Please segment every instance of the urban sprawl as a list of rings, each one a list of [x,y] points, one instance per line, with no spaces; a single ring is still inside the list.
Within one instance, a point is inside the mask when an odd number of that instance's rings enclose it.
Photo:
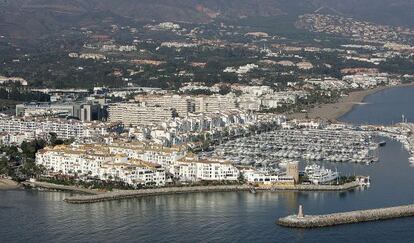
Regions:
[[[394,72],[388,62],[412,60],[414,51],[410,44],[414,35],[412,30],[378,25],[330,15],[311,14],[300,16],[295,24],[297,28],[313,33],[340,36],[348,40],[335,47],[322,47],[321,40],[313,39],[310,44],[290,42],[283,37],[260,31],[251,31],[224,23],[195,27],[169,22],[147,24],[141,28],[111,24],[104,30],[83,28],[77,31],[85,41],[80,49],[67,50],[61,61],[77,66],[68,68],[74,77],[88,76],[93,85],[78,78],[73,88],[46,80],[60,79],[53,76],[68,70],[56,71],[57,66],[51,66],[42,80],[34,75],[31,81],[26,74],[0,76],[2,101],[12,102],[12,97],[33,94],[35,98],[25,97],[25,101],[2,105],[0,116],[0,143],[2,147],[0,158],[31,161],[15,154],[33,155],[34,163],[40,172],[31,174],[38,179],[50,178],[71,179],[84,182],[96,181],[119,182],[132,188],[157,187],[211,183],[246,183],[263,186],[306,184],[338,184],[342,173],[313,163],[318,161],[368,164],[379,161],[378,150],[383,143],[381,137],[400,140],[409,152],[414,155],[413,126],[403,117],[401,123],[391,126],[358,126],[341,123],[334,120],[308,119],[312,109],[327,103],[337,102],[356,91],[367,91],[414,81],[413,73]],[[108,69],[103,79],[111,80],[106,83],[95,82],[95,77],[85,73],[97,66],[118,65],[126,66]],[[15,74],[14,68],[31,62],[29,54],[18,59],[6,60],[0,66]],[[230,60],[234,55],[238,61],[205,61],[204,55],[218,55],[221,59],[224,52]],[[28,171],[23,162],[13,165],[18,177]],[[31,141],[46,141],[32,153],[27,147]],[[161,34],[168,36],[168,40],[156,41],[148,36]],[[120,41],[111,36],[121,33],[132,38]],[[212,27],[222,39],[215,39],[208,35]],[[18,149],[14,152],[5,148],[13,146]],[[300,161],[307,161],[307,166],[301,166]],[[204,71],[214,70],[213,75]],[[0,175],[9,173],[0,170]]]

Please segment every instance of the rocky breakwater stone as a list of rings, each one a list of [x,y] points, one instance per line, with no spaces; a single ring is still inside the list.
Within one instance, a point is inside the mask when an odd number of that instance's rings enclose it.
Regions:
[[[250,189],[250,187],[246,185],[228,185],[226,186],[205,186],[183,187],[173,187],[150,189],[136,190],[128,191],[124,191],[110,192],[98,195],[84,196],[79,196],[69,197],[64,200],[65,202],[78,204],[85,203],[92,203],[106,201],[114,200],[131,198],[147,196],[159,195],[176,194],[186,193],[207,192],[233,191],[246,191]]]
[[[349,224],[363,222],[382,220],[390,219],[394,218],[407,217],[414,216],[414,205],[407,205],[403,206],[399,206],[395,207],[383,208],[364,210],[353,211],[340,213],[336,213],[323,215],[307,215],[303,217],[299,217],[296,215],[292,215],[282,218],[281,218],[276,222],[281,226],[297,228],[308,228],[325,227],[344,224]]]

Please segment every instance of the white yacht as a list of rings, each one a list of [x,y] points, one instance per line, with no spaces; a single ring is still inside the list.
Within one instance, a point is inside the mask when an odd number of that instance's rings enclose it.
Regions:
[[[322,184],[336,180],[339,176],[339,173],[335,171],[330,170],[315,164],[313,164],[305,167],[305,174],[312,183],[317,184]]]

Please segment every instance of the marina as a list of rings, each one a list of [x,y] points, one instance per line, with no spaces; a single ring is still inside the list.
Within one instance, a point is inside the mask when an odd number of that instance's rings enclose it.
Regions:
[[[371,132],[362,131],[352,127],[332,125],[327,125],[326,127],[317,129],[308,128],[298,129],[280,129],[247,137],[243,137],[232,140],[215,147],[213,152],[205,152],[203,156],[215,156],[224,158],[240,165],[252,165],[258,167],[274,167],[280,164],[283,168],[283,159],[299,159],[307,161],[346,162],[365,163],[371,163],[379,160],[378,153],[379,143],[375,141],[375,134]]]
[[[379,135],[383,137],[387,137],[391,139],[395,140],[401,143],[403,147],[410,155],[409,159],[408,160],[410,164],[410,166],[414,166],[414,124],[404,121],[401,123],[399,123],[393,126],[389,126],[381,128],[381,132],[378,132]],[[379,146],[382,146],[383,143],[380,143]]]
[[[328,227],[321,230],[296,230],[275,224],[276,219],[295,214],[299,205],[304,205],[304,215],[323,215],[339,212],[357,211],[362,209],[391,207],[397,205],[408,205],[413,204],[412,187],[414,183],[413,170],[409,165],[410,155],[400,142],[405,139],[407,134],[397,125],[378,132],[387,145],[378,150],[380,161],[369,166],[359,163],[334,163],[342,175],[369,175],[373,181],[370,187],[364,190],[330,191],[301,191],[289,190],[274,192],[270,190],[258,191],[252,194],[249,190],[233,192],[206,192],[162,195],[78,205],[62,203],[64,199],[75,195],[65,192],[27,190],[0,191],[0,209],[3,213],[0,222],[0,234],[5,242],[31,241],[35,238],[43,242],[69,241],[74,242],[95,242],[112,241],[132,242],[138,240],[146,242],[182,241],[182,235],[186,235],[186,242],[203,242],[208,236],[211,241],[229,242],[320,242],[322,238],[337,242],[396,242],[405,242],[412,237],[413,217],[407,217],[394,220]],[[395,110],[396,118],[389,118],[389,122],[399,120],[402,112],[412,111],[413,95],[414,89],[410,88],[410,96],[405,100],[400,90],[394,90],[384,97],[381,92],[375,95],[368,101],[374,105],[357,107],[346,118],[346,122],[354,122],[354,111],[360,118],[360,113],[367,114],[378,105],[381,112],[373,112],[382,116],[384,123],[388,123],[388,118]],[[391,108],[382,102],[391,97],[403,99],[405,103],[393,103]],[[330,166],[330,162],[316,161],[320,165]],[[150,234],[154,229],[158,229],[156,234]],[[65,222],[65,224],[56,224],[56,222]],[[95,230],[98,226],[103,230]],[[202,232],[194,234],[188,232]],[[170,235],[166,240],[165,235]]]

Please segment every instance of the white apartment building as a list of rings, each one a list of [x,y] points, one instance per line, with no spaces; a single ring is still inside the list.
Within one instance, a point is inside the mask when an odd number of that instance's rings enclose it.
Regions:
[[[193,100],[190,96],[172,95],[139,95],[134,98],[141,103],[145,103],[146,106],[158,106],[162,108],[169,109],[175,109],[179,116],[184,117],[191,113],[195,112],[195,104]]]
[[[177,163],[175,166],[171,167],[170,171],[174,176],[182,181],[194,182],[199,181],[237,181],[239,176],[239,170],[235,167],[228,161],[217,160],[209,159],[211,160],[200,159],[194,156],[189,155],[177,161]]]
[[[249,110],[254,111],[258,111],[261,109],[262,103],[261,99],[258,99],[260,98],[253,95],[247,94],[240,96],[238,99],[239,108],[247,111]]]
[[[127,156],[123,154],[115,154],[111,153],[108,147],[100,145],[91,144],[89,145],[62,145],[53,147],[47,147],[39,151],[36,155],[36,164],[43,166],[52,173],[60,173],[66,175],[75,175],[93,177],[103,180],[120,180],[131,185],[146,185],[161,186],[165,185],[165,170],[159,165],[135,159],[131,159]]]
[[[115,103],[109,105],[108,110],[108,121],[113,122],[121,122],[128,126],[130,125],[135,126],[146,126],[159,124],[172,118],[173,117],[173,113],[171,109],[153,106],[145,106],[144,104],[134,103]]]
[[[142,106],[150,107],[155,106],[165,109],[175,109],[181,117],[184,117],[191,113],[214,113],[223,111],[227,111],[237,109],[236,98],[234,94],[222,95],[209,95],[197,96],[168,95],[139,95],[135,97],[136,100],[142,103]]]
[[[157,165],[145,162],[138,160],[128,160],[127,162],[121,163],[114,162],[106,163],[101,167],[100,171],[99,178],[106,180],[113,180],[120,179],[126,183],[132,185],[155,186],[164,186],[166,178],[164,168]]]
[[[3,132],[13,134],[17,133],[31,135],[26,138],[29,139],[41,136],[47,135],[50,133],[55,133],[59,138],[64,139],[74,138],[76,139],[97,137],[107,135],[110,129],[118,125],[115,123],[106,123],[82,122],[77,120],[55,119],[47,118],[49,119],[39,118],[20,118],[5,116],[0,116],[0,132]]]
[[[136,159],[149,162],[158,164],[164,167],[168,167],[174,164],[180,159],[184,157],[186,153],[186,147],[182,146],[165,147],[161,145],[157,144],[153,144],[141,142],[130,142],[116,141],[107,145],[110,154],[124,154],[129,158]]]
[[[16,105],[16,116],[21,116],[25,117],[36,116],[59,115],[74,116],[74,104],[72,103],[62,103],[64,104],[57,103],[41,102],[39,103],[30,103],[20,104]]]
[[[30,132],[24,133],[14,133],[0,132],[0,145],[4,145],[8,146],[13,145],[20,145],[25,141],[36,139],[34,134]]]
[[[200,96],[194,97],[195,103],[195,112],[198,113],[214,113],[233,110],[237,109],[236,99],[235,95],[231,94],[227,94],[229,95],[218,95],[204,96]]]
[[[390,81],[389,80],[388,74],[384,73],[380,74],[363,74],[349,75],[343,76],[343,80],[352,84],[355,84],[362,88],[367,88],[374,87],[381,84],[386,84]]]
[[[253,70],[259,68],[259,66],[255,64],[246,64],[246,65],[238,67],[238,68],[232,67],[228,67],[222,71],[224,72],[231,73],[235,73],[240,75],[245,74],[252,71]]]
[[[101,54],[89,53],[82,53],[84,54],[80,54],[79,57],[80,59],[84,59],[101,60],[105,60],[106,58],[106,56]]]

